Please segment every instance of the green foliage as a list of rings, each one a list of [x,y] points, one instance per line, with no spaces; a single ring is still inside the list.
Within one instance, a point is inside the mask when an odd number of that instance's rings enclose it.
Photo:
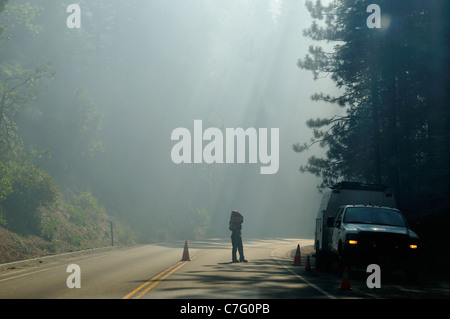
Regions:
[[[0,162],[10,158],[19,157],[24,154],[24,149],[22,141],[18,134],[18,128],[15,119],[25,110],[30,108],[30,101],[36,97],[37,91],[40,87],[42,83],[41,79],[51,76],[46,65],[40,65],[33,69],[24,69],[16,64],[6,64],[0,64]]]
[[[25,235],[36,234],[61,245],[61,241],[57,234],[61,227],[67,228],[55,209],[59,195],[52,176],[34,164],[39,158],[39,154],[34,150],[49,146],[56,160],[52,166],[65,168],[57,171],[60,182],[62,175],[71,177],[76,174],[71,168],[80,162],[82,156],[88,157],[102,150],[102,142],[94,134],[100,129],[102,115],[85,88],[74,89],[74,85],[67,86],[72,93],[72,99],[68,99],[64,106],[60,105],[62,99],[57,96],[59,91],[54,85],[51,93],[46,85],[45,79],[51,79],[54,75],[50,71],[50,64],[38,64],[28,53],[29,43],[42,31],[42,27],[36,23],[37,18],[44,12],[42,8],[28,1],[18,1],[7,5],[7,1],[0,0],[0,23],[2,60],[0,64],[0,224],[15,232]],[[100,223],[104,221],[104,210],[90,193],[86,192],[78,196],[68,203],[60,203],[60,207],[65,208],[74,224],[79,227],[85,227],[89,238],[94,238]],[[40,123],[30,123],[25,120],[30,113],[35,117],[45,119]],[[80,235],[73,234],[70,241],[77,243],[82,240]],[[42,94],[50,94],[51,98],[42,103],[39,99]],[[45,128],[45,133],[35,140],[39,128]],[[23,141],[28,139],[36,144],[28,145]]]
[[[3,25],[3,30],[11,29],[12,30],[23,29],[33,34],[38,34],[42,30],[41,26],[34,23],[36,17],[42,13],[42,8],[29,2],[18,3],[17,4],[15,0],[13,4],[9,4],[8,1],[2,0],[0,2],[0,11],[2,14],[0,20],[0,25]],[[11,38],[9,34],[6,38]]]
[[[57,232],[60,225],[61,225],[61,221],[59,217],[56,215],[49,212],[50,213],[45,213],[41,215],[40,233],[42,237],[48,240],[53,240]],[[54,243],[57,244],[56,240]]]
[[[8,0],[0,0],[0,12],[3,12],[8,3]],[[0,22],[0,35],[1,35],[6,27],[3,23]]]
[[[104,208],[99,205],[97,199],[94,198],[90,192],[84,192],[73,199],[73,204],[66,204],[66,209],[69,214],[71,221],[78,226],[82,227],[94,222],[97,223],[99,222],[98,218],[104,213]]]
[[[5,199],[12,192],[12,188],[11,175],[10,170],[4,163],[0,162],[0,202]]]
[[[76,196],[68,195],[80,188],[90,187],[92,173],[85,164],[104,149],[99,133],[103,115],[92,97],[80,82],[79,74],[87,70],[94,70],[92,61],[82,53],[74,54],[77,48],[83,48],[86,42],[81,45],[65,34],[64,24],[59,28],[53,28],[39,16],[47,14],[53,18],[59,14],[55,21],[65,21],[66,13],[53,3],[42,4],[43,8],[31,1],[19,0],[11,2],[0,0],[0,218],[0,225],[17,234],[17,238],[25,245],[29,234],[40,236],[46,240],[42,245],[54,252],[98,246],[109,244],[109,219],[104,209],[89,191]],[[130,244],[134,241],[129,230],[118,221],[116,242],[123,242],[120,237]],[[64,71],[65,67],[71,64],[71,76],[60,76],[57,81],[52,81],[55,75],[51,70]],[[48,58],[49,54],[44,53],[48,48],[55,67],[38,62]],[[50,158],[42,158],[40,149],[46,149]],[[81,59],[85,69],[73,63],[77,58]],[[60,186],[66,196],[60,198],[56,183]],[[43,28],[39,23],[40,18],[48,28]],[[95,41],[93,48],[89,42],[91,48],[98,49]],[[37,43],[41,50],[35,52]],[[79,40],[88,38],[86,33]],[[91,38],[98,40],[97,34]]]
[[[6,228],[7,228],[8,224],[6,218],[5,219],[5,214],[3,210],[3,208],[0,204],[0,226]]]
[[[77,247],[81,247],[82,241],[80,237],[76,235],[72,234],[69,235],[70,239],[70,244]]]
[[[40,230],[40,216],[39,207],[51,207],[56,201],[59,195],[58,191],[53,180],[49,174],[35,166],[14,164],[11,168],[11,185],[12,191],[4,200],[0,202],[9,228],[12,230],[22,234],[39,234]]]
[[[66,112],[67,121],[65,129],[69,132],[66,136],[70,139],[65,141],[66,145],[69,145],[75,156],[93,156],[96,152],[100,152],[104,150],[102,141],[98,138],[95,138],[95,134],[101,127],[103,114],[99,110],[97,105],[92,100],[85,88],[78,88],[75,92],[74,104]]]
[[[7,0],[0,0],[0,12],[4,11],[5,8],[9,1]]]
[[[8,41],[6,42],[1,42],[2,61],[0,64],[0,162],[15,161],[26,154],[22,140],[18,132],[17,118],[25,111],[33,107],[32,102],[40,91],[45,78],[51,78],[52,74],[49,71],[49,65],[38,64],[34,67],[23,67],[21,62],[17,53],[9,57],[5,56],[9,48],[14,46],[15,41]],[[36,33],[39,31],[39,27],[33,22],[40,11],[38,7],[28,2],[11,5],[6,5],[6,2],[0,2],[0,10],[5,9],[0,18],[0,24],[3,32],[7,25],[8,31],[7,39],[11,39],[11,33],[15,32],[20,34],[19,30],[23,27],[27,32]]]
[[[208,235],[211,228],[211,219],[206,209],[202,207],[203,208],[193,208],[189,211],[187,224],[185,225],[188,229],[192,231],[194,238],[204,238]]]
[[[335,42],[334,52],[326,53],[322,48],[311,46],[305,58],[298,61],[298,67],[312,71],[315,80],[329,73],[337,87],[342,89],[340,96],[335,97],[322,93],[316,94],[311,98],[316,101],[325,101],[345,108],[346,116],[312,120],[306,123],[314,131],[314,138],[310,143],[296,144],[292,148],[299,153],[316,144],[327,148],[326,158],[320,159],[313,156],[299,169],[303,172],[310,172],[323,178],[322,188],[342,179],[388,184],[397,195],[400,206],[409,212],[423,215],[427,205],[433,205],[438,208],[434,203],[448,201],[450,168],[448,89],[449,77],[446,71],[449,66],[449,51],[442,40],[449,37],[449,24],[446,17],[450,8],[447,2],[410,1],[406,3],[393,1],[378,1],[383,16],[388,17],[381,29],[370,29],[366,27],[366,8],[372,2],[364,0],[355,1],[337,0],[326,6],[319,2],[307,1],[306,5],[315,21],[303,34],[313,40]]]

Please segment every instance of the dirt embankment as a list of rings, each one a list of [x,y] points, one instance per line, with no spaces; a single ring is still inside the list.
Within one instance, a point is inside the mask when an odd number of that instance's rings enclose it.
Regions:
[[[49,244],[44,240],[40,237],[34,236],[23,237],[0,227],[0,263],[4,263],[21,260],[40,257],[46,255],[50,254],[49,248]]]
[[[111,245],[111,222],[108,216],[103,212],[91,212],[77,211],[77,214],[72,213],[63,207],[51,212],[51,223],[45,230],[44,234],[40,236],[36,235],[22,235],[11,231],[5,228],[0,226],[0,264],[18,261],[69,252],[95,248],[107,247]],[[119,225],[115,224],[114,235],[114,246],[121,246],[135,243],[129,235],[130,232]]]

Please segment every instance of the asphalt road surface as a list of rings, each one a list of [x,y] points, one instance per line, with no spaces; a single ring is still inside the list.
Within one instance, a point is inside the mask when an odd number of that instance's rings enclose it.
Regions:
[[[352,272],[350,276],[351,290],[341,290],[342,276],[335,272],[318,271],[314,267],[312,240],[284,238],[251,240],[244,238],[244,247],[247,263],[231,263],[231,244],[229,238],[200,241],[188,241],[188,249],[190,261],[181,261],[184,249],[184,242],[157,244],[126,248],[48,261],[35,265],[0,271],[0,298],[31,299],[211,299],[328,299],[355,298],[361,299],[384,298],[398,298],[449,297],[448,287],[438,285],[433,287],[413,285],[404,282],[400,275],[398,280],[382,281],[382,288],[369,289],[366,284],[367,273],[363,272]],[[297,245],[300,245],[302,265],[293,265]],[[311,270],[305,270],[306,258],[310,256]],[[68,267],[74,265],[78,266],[78,270]]]

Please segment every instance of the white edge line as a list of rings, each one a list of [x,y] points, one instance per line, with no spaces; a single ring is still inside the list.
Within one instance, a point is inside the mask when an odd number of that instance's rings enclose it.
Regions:
[[[304,282],[308,285],[315,289],[319,292],[326,296],[327,298],[332,299],[337,299],[336,297],[330,294],[308,280],[302,276],[296,273],[291,269],[282,264],[273,254],[273,250],[271,253],[272,258],[276,261],[287,270],[295,276]]]

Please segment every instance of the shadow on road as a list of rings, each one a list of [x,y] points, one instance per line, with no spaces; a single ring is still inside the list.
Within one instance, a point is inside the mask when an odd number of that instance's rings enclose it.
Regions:
[[[163,295],[166,294],[172,298],[187,298],[200,299],[204,298],[231,299],[275,299],[316,298],[324,298],[326,297],[306,284],[301,282],[288,273],[277,261],[272,258],[262,259],[252,260],[248,263],[219,262],[215,264],[207,264],[202,266],[197,270],[186,271],[166,279],[168,284],[159,288]]]

